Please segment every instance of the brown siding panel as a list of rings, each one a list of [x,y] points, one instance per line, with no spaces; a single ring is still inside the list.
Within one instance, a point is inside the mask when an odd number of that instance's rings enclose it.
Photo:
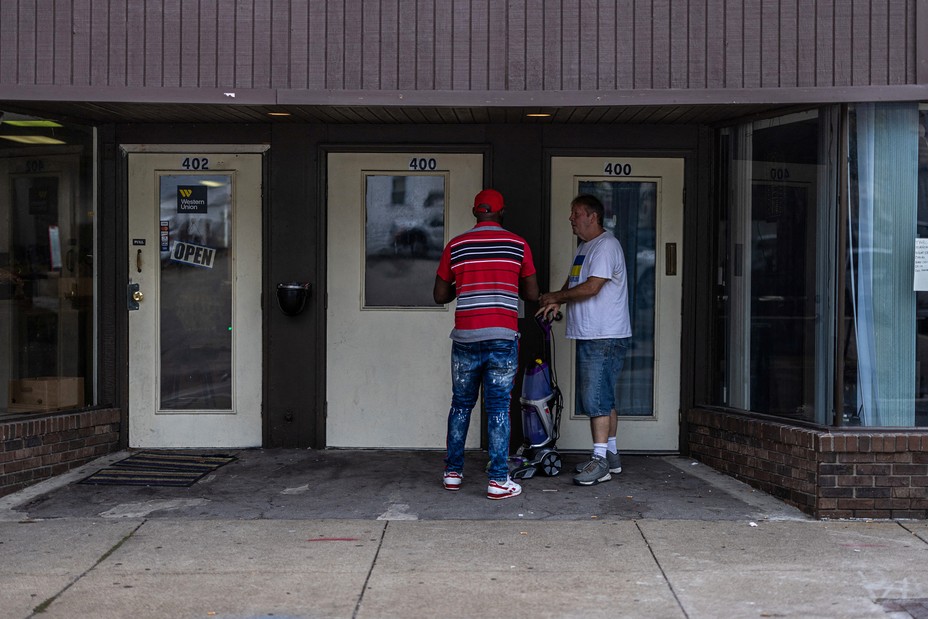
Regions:
[[[670,52],[670,5],[669,0],[653,0],[652,11],[652,22],[653,20],[651,47],[651,60],[652,64],[651,71],[652,87],[661,89],[671,87],[670,78],[671,57]]]
[[[471,86],[471,26],[472,22],[470,14],[472,4],[466,0],[454,0],[452,7],[453,11],[454,45],[452,59],[452,66],[453,90],[468,90]]]
[[[799,0],[797,15],[797,87],[812,87],[816,85],[817,52],[816,41],[816,0]]]
[[[525,16],[526,31],[525,48],[525,89],[531,91],[538,91],[545,89],[545,58],[548,52],[545,48],[545,17],[543,0],[527,0]]]
[[[54,4],[53,21],[50,29],[54,31],[55,47],[54,70],[55,74],[54,81],[55,85],[70,85],[72,80],[71,61],[72,56],[71,39],[72,35],[71,14],[71,0],[56,0]],[[36,26],[43,29],[48,27],[47,14],[45,19]],[[12,3],[0,3],[2,7],[11,6]],[[8,46],[0,44],[0,50]],[[0,14],[0,23],[4,22],[1,14]],[[9,23],[13,25],[15,21],[11,19]]]
[[[742,44],[743,54],[743,88],[758,88],[763,86],[763,71],[764,67],[763,44],[762,4],[760,0],[745,0],[744,4],[742,28],[743,34]]]
[[[887,84],[905,84],[908,79],[906,68],[906,47],[902,42],[906,40],[906,2],[890,1],[888,8],[888,37],[891,45],[888,51],[887,72]]]
[[[508,29],[508,47],[507,51],[508,63],[508,88],[514,90],[527,90],[527,79],[526,75],[528,62],[527,55],[527,40],[530,36],[527,32],[526,14],[527,16],[526,4],[524,0],[512,0],[508,5],[507,15]]]
[[[397,87],[401,90],[416,90],[416,67],[416,29],[409,24],[415,24],[416,16],[416,2],[402,1],[398,3],[398,29],[399,38],[397,71],[398,69],[398,80]],[[336,87],[332,85],[328,87]]]
[[[270,59],[270,74],[268,83],[271,88],[290,88],[290,67],[291,25],[290,4],[285,0],[273,0],[271,4]],[[302,43],[305,47],[305,36]]]
[[[505,3],[490,1],[488,5],[488,39],[487,43],[488,49],[488,89],[493,90],[509,90],[507,70],[509,63],[507,55],[507,16]]]
[[[615,35],[616,27],[616,7],[614,3],[603,3],[597,7],[597,37],[598,41],[597,60],[597,88],[603,90],[614,90],[616,86],[616,39]]]
[[[562,15],[562,7],[557,3],[545,2],[544,7],[544,59],[543,63],[544,69],[544,89],[559,90],[563,88],[563,50]]]
[[[109,22],[108,29],[108,64],[106,82],[106,86],[121,86],[126,83],[127,75],[127,62],[126,58],[127,50],[126,40],[127,24],[127,7],[121,3],[112,3],[110,7],[108,18]],[[193,61],[196,62],[197,55],[193,55]],[[196,80],[191,83],[196,85]]]
[[[741,0],[727,0],[725,16],[725,33],[726,37],[725,56],[725,88],[740,88],[745,87],[744,76],[744,62],[743,51],[744,45],[743,18],[744,8]]]
[[[632,89],[647,89],[655,87],[652,80],[653,73],[652,52],[653,26],[654,27],[651,2],[645,1],[633,3],[634,11],[634,48],[632,60],[633,64],[634,77]]]
[[[70,84],[85,86],[90,85],[90,68],[91,60],[90,39],[91,21],[90,23],[91,6],[89,0],[77,0],[73,3],[72,24],[72,31],[71,68],[72,72]]]
[[[816,39],[817,43],[816,54],[816,86],[826,86],[834,83],[834,7],[826,3],[816,3]]]
[[[578,0],[566,0],[562,3],[560,40],[561,50],[560,90],[580,90],[580,42],[581,34],[580,29],[579,6]]]
[[[341,87],[350,90],[358,90],[362,88],[363,57],[363,40],[362,36],[365,17],[360,0],[346,0],[343,20],[344,76],[344,81]]]
[[[35,25],[35,59],[36,67],[35,84],[54,84],[54,48],[55,32],[53,28],[39,28]],[[52,0],[37,0],[36,5],[36,14],[47,14],[54,10],[54,4]]]
[[[690,66],[689,62],[690,42],[689,4],[687,0],[671,0],[669,23],[669,38],[670,42],[669,57],[669,87],[674,88],[689,88],[689,74]]]
[[[782,0],[780,10],[778,30],[780,39],[779,44],[778,87],[795,87],[799,84],[797,74],[799,62],[797,54],[798,44],[798,15],[797,0]]]
[[[834,65],[833,83],[838,86],[850,86],[853,82],[853,67],[854,59],[858,57],[854,55],[853,2],[836,2],[834,10],[834,30],[833,34],[834,46]]]
[[[868,85],[870,81],[870,61],[879,62],[885,56],[876,49],[872,48],[871,29],[873,25],[870,18],[871,5],[875,6],[877,2],[869,2],[863,3],[859,0],[854,0],[851,6],[851,53],[850,60],[851,84],[856,85]]]
[[[289,39],[285,57],[281,58],[281,62],[287,62],[288,80],[284,86],[293,89],[307,89],[308,55],[308,44],[309,34],[308,30],[309,16],[309,9],[307,3],[291,3],[287,0],[280,0],[281,4],[290,6]]]
[[[271,87],[272,65],[272,33],[274,14],[271,8],[271,0],[256,0],[254,7],[252,46],[254,50],[253,56],[254,60],[250,79],[251,87],[265,89]]]
[[[687,88],[706,88],[707,41],[706,34],[707,4],[706,0],[690,3],[688,17],[687,84]]]
[[[311,90],[323,90],[329,87],[326,82],[327,45],[326,41],[327,27],[327,0],[309,0],[309,38],[307,83],[306,87]]]
[[[727,23],[726,4],[724,0],[707,0],[706,9],[706,77],[705,88],[724,88],[726,84],[726,27]]]
[[[880,84],[888,83],[889,42],[888,35],[888,6],[889,0],[872,0],[872,11],[873,18],[869,34],[872,48],[871,57],[868,63],[869,69],[869,83]]]
[[[453,16],[447,8],[446,3],[437,3],[437,10],[435,11],[434,46],[434,87],[438,90],[449,90],[453,88],[453,78],[452,73],[454,45],[454,35]]]
[[[614,35],[615,43],[615,89],[631,89],[634,79],[634,16],[631,2],[627,0],[618,2],[618,7],[616,11]]]
[[[916,84],[916,0],[423,0],[62,0],[3,0],[0,4],[0,85],[57,85],[160,88],[285,89],[320,91],[592,91],[686,89],[823,88]]]

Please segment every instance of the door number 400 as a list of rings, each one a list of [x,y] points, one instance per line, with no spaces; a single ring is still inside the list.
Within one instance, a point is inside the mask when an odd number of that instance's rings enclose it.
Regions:
[[[632,166],[628,163],[606,163],[604,167],[604,174],[614,176],[630,176],[632,173]]]

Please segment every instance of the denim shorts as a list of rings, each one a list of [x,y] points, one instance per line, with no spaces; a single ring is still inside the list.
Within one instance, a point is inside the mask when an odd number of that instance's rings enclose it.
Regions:
[[[593,417],[608,415],[616,407],[615,391],[619,375],[624,365],[625,358],[632,338],[624,338],[583,340],[576,340],[576,351],[577,373],[576,381],[577,393],[576,401],[577,413]]]

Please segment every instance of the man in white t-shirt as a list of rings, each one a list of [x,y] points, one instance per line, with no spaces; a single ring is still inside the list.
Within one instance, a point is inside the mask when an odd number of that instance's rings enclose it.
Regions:
[[[578,412],[590,417],[593,448],[592,459],[578,467],[574,482],[579,485],[594,485],[611,479],[611,473],[621,473],[621,460],[616,446],[617,423],[615,389],[632,336],[628,306],[628,290],[626,268],[623,250],[618,240],[603,227],[604,208],[599,199],[591,195],[579,195],[572,201],[570,220],[573,232],[580,240],[568,278],[561,290],[540,295],[538,314],[548,316],[557,311],[562,303],[568,303],[566,337],[577,341]]]

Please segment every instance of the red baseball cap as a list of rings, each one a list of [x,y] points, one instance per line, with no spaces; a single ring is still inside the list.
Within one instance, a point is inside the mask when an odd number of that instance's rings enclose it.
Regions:
[[[484,189],[475,196],[474,203],[474,213],[495,213],[504,209],[504,203],[502,195],[497,191],[493,189]]]

